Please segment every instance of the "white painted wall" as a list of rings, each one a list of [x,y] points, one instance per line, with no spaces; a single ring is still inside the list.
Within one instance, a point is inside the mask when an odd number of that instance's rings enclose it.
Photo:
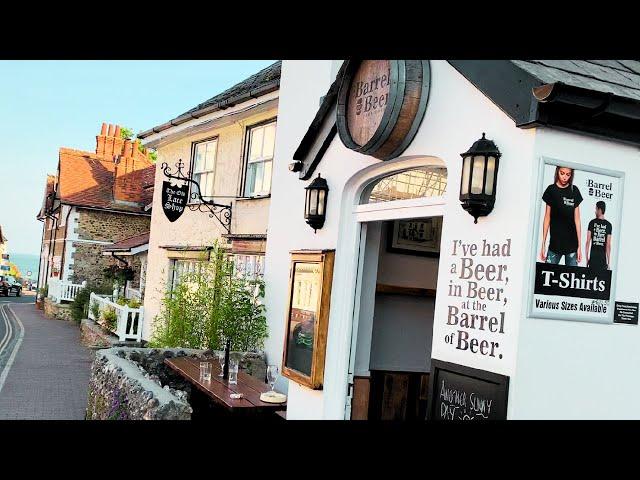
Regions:
[[[603,324],[524,318],[520,327],[517,374],[512,380],[509,408],[513,418],[538,419],[640,419],[640,409],[634,400],[640,393],[640,378],[636,373],[636,368],[640,363],[640,327],[636,325]],[[625,184],[621,225],[617,233],[620,237],[619,261],[617,267],[617,289],[614,300],[634,302],[640,301],[640,296],[635,278],[640,267],[640,252],[637,247],[640,230],[637,220],[637,211],[640,204],[640,191],[635,187],[640,176],[640,156],[637,148],[614,142],[541,128],[535,142],[535,157],[545,156],[625,172]],[[531,241],[527,253],[525,274],[527,279],[533,264],[531,249],[540,248]],[[530,215],[532,219],[539,199],[535,198],[531,201]]]
[[[173,129],[151,136],[145,140],[145,145],[158,145],[152,215],[151,219],[144,305],[145,310],[143,338],[147,340],[153,335],[153,321],[160,311],[162,299],[167,287],[170,265],[170,260],[167,250],[159,247],[169,245],[192,246],[211,246],[216,240],[227,243],[221,236],[227,232],[217,219],[209,217],[209,211],[192,211],[187,208],[178,220],[172,223],[166,217],[162,208],[162,185],[166,178],[160,167],[166,161],[174,172],[177,160],[182,159],[186,166],[183,173],[187,173],[190,169],[192,142],[218,137],[218,142],[215,169],[214,188],[216,195],[231,197],[238,195],[242,173],[243,151],[246,127],[276,117],[278,113],[277,91],[266,96],[243,103],[229,110],[236,112],[236,116],[229,115],[229,111],[219,112],[198,120],[199,127],[195,129],[195,120],[182,125],[173,135]],[[256,199],[242,200],[221,197],[214,200],[222,204],[233,202],[231,232],[236,233],[264,234],[267,230],[270,197]],[[185,128],[190,124],[195,130],[190,134]],[[260,101],[264,101],[261,108],[254,108]]]
[[[284,61],[282,71],[279,118],[266,261],[267,313],[271,335],[266,345],[269,361],[279,361],[282,355],[289,270],[289,250],[305,248],[337,248],[329,324],[324,390],[313,391],[291,382],[289,386],[288,419],[315,418],[340,419],[344,417],[351,332],[351,316],[358,241],[353,217],[354,199],[364,186],[384,169],[402,168],[409,163],[420,164],[422,157],[433,156],[442,159],[449,170],[449,187],[446,198],[439,285],[448,284],[449,246],[453,239],[476,241],[484,238],[496,241],[512,238],[510,265],[523,265],[527,240],[528,210],[532,180],[532,162],[535,131],[518,129],[511,120],[445,61],[432,61],[431,94],[424,119],[413,142],[401,158],[385,163],[346,149],[336,136],[316,171],[326,178],[330,189],[325,227],[316,233],[303,222],[304,182],[287,170],[287,165],[317,110],[319,97],[325,94],[331,80],[332,61]],[[461,163],[460,155],[484,132],[498,144],[503,154],[498,181],[498,200],[494,212],[474,226],[472,217],[460,208],[458,200]],[[503,341],[505,355],[501,361],[492,361],[453,351],[441,344],[441,338],[450,330],[445,326],[447,304],[446,289],[439,288],[436,304],[433,351],[434,357],[483,369],[512,375],[515,371],[516,347],[522,304],[519,294],[522,290],[522,277],[515,274],[511,279],[507,334]]]

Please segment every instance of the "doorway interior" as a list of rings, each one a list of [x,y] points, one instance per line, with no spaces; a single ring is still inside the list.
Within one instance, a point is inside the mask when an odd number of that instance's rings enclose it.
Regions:
[[[355,290],[348,375],[348,391],[345,412],[345,419],[394,420],[422,420],[426,418],[434,314],[447,179],[447,169],[440,160],[432,158],[433,164],[392,173],[373,181],[364,189],[355,213],[355,219],[360,227],[360,242]]]
[[[360,256],[361,280],[357,335],[352,343],[353,355],[350,373],[351,395],[348,404],[351,419],[386,420],[422,420],[426,418],[434,313],[439,261],[440,236],[442,227],[442,216],[368,222],[362,225],[363,243]]]

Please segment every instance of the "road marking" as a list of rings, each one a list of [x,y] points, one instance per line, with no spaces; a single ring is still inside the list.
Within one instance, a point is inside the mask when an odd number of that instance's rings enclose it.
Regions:
[[[8,343],[11,339],[12,330],[12,326],[9,320],[4,312],[4,305],[2,308],[2,317],[4,318],[4,322],[6,327],[5,330],[5,334],[3,338],[0,342],[0,356]]]
[[[8,318],[6,311],[9,310],[20,328],[19,336],[15,344],[12,352],[0,376],[0,392],[1,392],[8,374],[23,340],[24,336],[24,327],[22,323],[11,307],[4,305],[2,307],[4,318]]]

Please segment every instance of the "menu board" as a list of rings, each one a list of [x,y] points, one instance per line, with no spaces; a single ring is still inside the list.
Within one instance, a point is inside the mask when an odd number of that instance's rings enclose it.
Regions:
[[[432,359],[432,373],[430,379],[427,419],[437,421],[497,420],[506,420],[509,377],[464,366]]]
[[[290,368],[306,375],[311,375],[311,369],[313,356],[315,323],[317,318],[322,280],[322,265],[318,263],[310,263],[296,262],[293,273],[291,304],[288,326],[288,340],[286,361],[285,365]]]

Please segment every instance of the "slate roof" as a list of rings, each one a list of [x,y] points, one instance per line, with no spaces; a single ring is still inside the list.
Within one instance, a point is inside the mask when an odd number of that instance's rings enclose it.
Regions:
[[[167,122],[140,133],[136,136],[139,138],[145,138],[153,134],[180,124],[192,119],[220,110],[228,108],[245,101],[269,93],[278,89],[280,85],[281,65],[281,61],[276,62],[228,89],[201,103],[175,118]]]
[[[118,242],[103,248],[103,251],[129,251],[133,248],[141,246],[149,243],[149,238],[150,232],[146,232],[141,234],[135,235],[124,239]]]
[[[614,139],[640,146],[640,60],[449,60],[452,66],[492,101],[521,128],[544,126],[584,133],[607,139]],[[344,73],[345,61],[325,96],[315,116],[293,155],[295,162],[289,165],[291,171],[298,172],[301,180],[310,178],[335,135],[335,118],[330,117]],[[536,98],[534,92],[541,87],[549,93],[554,90],[560,91],[559,95]],[[323,125],[329,121],[334,124],[326,135],[320,135]]]
[[[132,182],[140,186],[136,202],[141,206],[135,206],[116,202],[113,195],[116,165],[112,160],[108,160],[94,153],[65,148],[61,148],[59,158],[59,178],[58,197],[62,203],[74,205],[122,211],[143,212],[143,206],[151,202],[153,190],[145,190],[142,186],[152,182],[155,174],[155,166],[153,165],[130,174]]]
[[[604,92],[640,101],[640,60],[511,60],[516,65],[544,83],[554,83],[559,82],[576,87],[594,91]]]

